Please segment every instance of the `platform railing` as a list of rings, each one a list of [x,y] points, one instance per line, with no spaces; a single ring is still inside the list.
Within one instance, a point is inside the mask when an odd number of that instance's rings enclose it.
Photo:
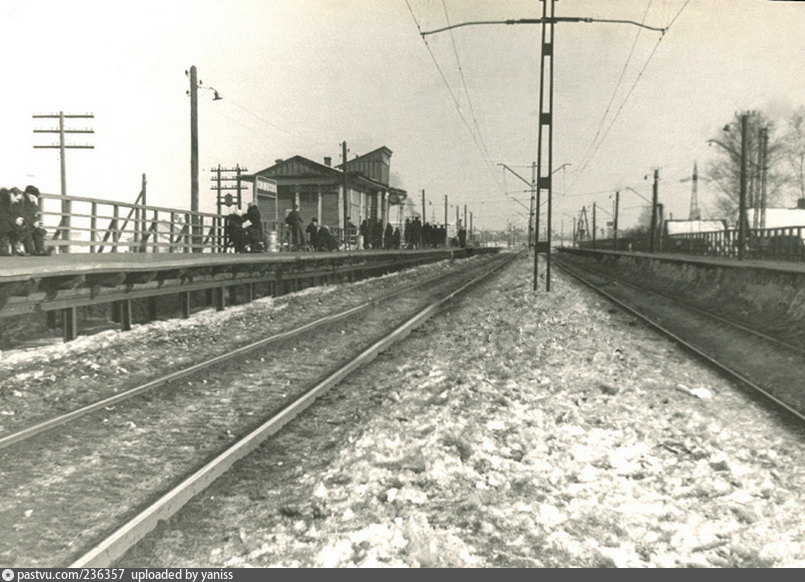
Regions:
[[[134,204],[79,196],[66,196],[42,193],[40,203],[43,224],[47,232],[46,246],[53,247],[54,252],[79,252],[102,253],[130,252],[151,253],[184,252],[224,252],[226,244],[223,219],[219,215],[163,207]],[[61,201],[69,201],[70,215],[61,211]]]
[[[805,225],[785,227],[758,229],[749,229],[744,253],[745,259],[764,260],[805,261]],[[738,257],[739,243],[738,229],[733,228],[716,231],[678,234],[662,237],[657,247],[659,252],[684,254],[697,256]],[[648,252],[649,245],[646,237],[632,239],[625,237],[617,240],[605,239],[583,242],[576,245],[581,248],[603,250],[613,250],[639,252]]]

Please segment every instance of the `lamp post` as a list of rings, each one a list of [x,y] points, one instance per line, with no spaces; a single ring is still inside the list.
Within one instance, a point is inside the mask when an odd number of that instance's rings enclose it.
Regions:
[[[202,83],[197,77],[197,69],[194,64],[185,74],[190,78],[190,88],[187,93],[190,97],[191,150],[191,213],[192,232],[193,236],[192,241],[192,249],[195,253],[199,224],[198,218],[195,214],[199,212],[199,168],[198,145],[198,90]],[[209,87],[204,88],[214,92],[213,100],[221,100],[222,98],[216,89]]]

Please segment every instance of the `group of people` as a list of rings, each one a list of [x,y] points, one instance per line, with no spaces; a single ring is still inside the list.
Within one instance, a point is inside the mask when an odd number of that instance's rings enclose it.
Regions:
[[[42,224],[39,206],[39,200],[40,192],[36,186],[28,185],[23,192],[18,188],[0,188],[0,256],[16,255],[21,256],[43,256],[47,254],[44,243],[46,232]]]
[[[403,232],[388,223],[383,226],[381,219],[371,218],[364,219],[358,229],[351,221],[351,217],[347,217],[346,235],[348,248],[364,248],[393,250],[403,248],[408,249],[429,248],[447,245],[447,228],[441,225],[422,224],[420,218],[406,219]],[[287,248],[291,251],[311,250],[316,251],[332,251],[339,248],[339,242],[327,226],[318,224],[318,218],[312,218],[307,227],[296,203],[285,219]],[[250,204],[247,212],[242,215],[236,212],[227,216],[226,231],[228,244],[234,247],[236,252],[261,252],[265,250],[265,246],[259,211],[255,204]],[[459,228],[456,239],[451,240],[452,244],[463,247],[466,243],[466,230]]]
[[[250,203],[244,215],[237,212],[230,213],[226,218],[225,232],[227,241],[227,246],[231,245],[234,249],[236,253],[244,253],[249,252],[253,253],[265,251],[265,244],[261,219],[261,215],[256,204]]]
[[[404,232],[405,248],[411,249],[422,248],[430,248],[443,246],[447,246],[447,230],[445,226],[441,225],[432,225],[428,222],[422,223],[419,217],[412,219],[406,219],[404,227]],[[459,230],[459,239],[461,235],[461,230]],[[462,248],[465,245],[461,244]]]

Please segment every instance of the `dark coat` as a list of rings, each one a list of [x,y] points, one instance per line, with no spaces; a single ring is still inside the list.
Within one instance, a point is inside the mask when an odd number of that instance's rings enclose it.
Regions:
[[[304,242],[303,221],[302,217],[298,210],[293,210],[285,217],[285,222],[288,226],[290,234],[290,243],[294,246],[299,246]]]
[[[9,190],[4,189],[0,189],[0,236],[8,236],[8,235],[16,232],[16,227],[12,213]]]
[[[318,249],[319,245],[318,240],[318,234],[319,230],[317,224],[311,221],[307,226],[306,231],[309,237],[309,242],[311,246],[314,250]]]

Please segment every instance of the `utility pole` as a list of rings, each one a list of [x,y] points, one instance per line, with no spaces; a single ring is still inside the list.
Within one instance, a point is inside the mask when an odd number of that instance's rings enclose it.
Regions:
[[[469,231],[469,237],[467,238],[471,239],[472,238],[473,228],[473,214],[474,213],[470,212]]]
[[[738,245],[738,259],[741,260],[744,258],[747,235],[747,207],[746,203],[747,187],[747,178],[748,118],[748,114],[745,113],[741,115],[741,156],[740,179],[739,206]]]
[[[347,228],[349,212],[348,206],[349,202],[348,187],[347,162],[347,142],[345,141],[341,143],[342,149],[343,192],[342,198],[343,204],[343,238],[344,248],[346,251],[348,243]]]
[[[421,192],[422,217],[422,219],[423,224],[425,223],[427,219],[426,214],[426,206],[425,189],[422,189]]]
[[[635,21],[619,19],[600,19],[585,17],[555,17],[555,0],[541,0],[543,4],[543,14],[541,19],[514,19],[495,21],[478,21],[458,23],[430,31],[419,31],[422,37],[463,26],[501,24],[509,25],[522,24],[541,24],[542,34],[540,77],[539,118],[537,199],[536,212],[538,217],[540,190],[546,190],[548,203],[547,208],[546,291],[550,291],[551,245],[552,223],[552,187],[551,183],[552,167],[554,50],[554,27],[557,22],[599,22],[623,24],[629,24],[663,33],[667,32],[665,28],[652,27]],[[534,289],[536,292],[537,280],[538,249],[535,249],[534,266]],[[543,152],[547,162],[543,165]]]
[[[551,282],[551,252],[552,206],[553,121],[554,81],[555,0],[542,0],[543,10],[541,29],[541,53],[539,106],[539,120],[537,166],[537,218],[539,214],[540,190],[545,190],[547,195],[546,264],[546,292],[550,292]],[[535,248],[533,290],[537,291],[537,282],[538,248]]]
[[[238,165],[234,168],[222,168],[220,164],[215,168],[210,169],[215,175],[210,178],[214,184],[210,189],[217,192],[216,200],[217,202],[217,214],[221,216],[221,207],[235,205],[238,209],[242,209],[242,190],[247,186],[241,185],[241,174],[249,169],[242,168]],[[225,191],[237,191],[234,200],[231,194],[221,195]],[[236,185],[223,184],[227,182],[236,182]],[[227,176],[223,174],[235,174]]]
[[[197,70],[195,65],[190,67],[190,107],[191,139],[191,212],[198,212],[199,208],[199,170],[198,147],[198,93]]]
[[[65,119],[94,119],[94,114],[66,114],[62,110],[57,114],[36,114],[31,117],[35,119],[59,119],[59,125],[58,129],[34,129],[34,133],[59,133],[59,145],[34,145],[34,149],[59,149],[60,157],[61,205],[61,218],[57,233],[64,240],[69,240],[69,236],[71,221],[71,202],[67,199],[66,172],[66,149],[94,149],[93,145],[68,145],[65,138],[66,134],[94,134],[94,129],[65,129]],[[63,246],[63,252],[69,252],[69,246]]]
[[[532,164],[531,189],[531,209],[529,219],[529,235],[528,248],[534,248],[536,253],[536,243],[538,239],[538,231],[534,225],[534,221],[537,220],[539,209],[537,202],[536,177],[536,160]]]
[[[694,165],[692,179],[692,189],[689,216],[689,220],[701,220],[701,215],[698,203],[698,178],[697,165],[694,161]]]
[[[464,219],[463,226],[465,230],[466,231],[468,223],[468,215],[467,206],[468,205],[464,204]]]
[[[592,209],[592,248],[595,249],[596,247],[597,231],[596,233],[597,225],[597,203],[594,201]]]
[[[761,184],[760,209],[760,221],[759,228],[766,228],[766,222],[767,188],[768,160],[768,127],[761,128]],[[758,214],[758,208],[754,213]]]
[[[444,227],[445,237],[444,244],[446,248],[448,246],[447,242],[448,238],[448,195],[444,195]]]
[[[657,229],[658,191],[659,169],[655,168],[654,173],[652,200],[652,211],[651,216],[649,250],[651,253],[655,252],[656,247]]]
[[[617,251],[618,249],[618,227],[619,205],[619,191],[616,191],[615,196],[614,206],[613,221],[613,242],[614,250]]]

